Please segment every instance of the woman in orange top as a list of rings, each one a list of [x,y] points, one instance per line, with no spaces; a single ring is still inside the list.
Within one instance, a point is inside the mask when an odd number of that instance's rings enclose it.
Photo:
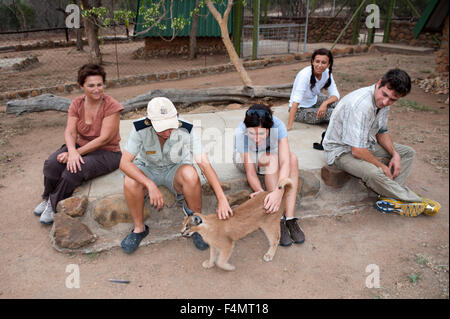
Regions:
[[[67,123],[64,136],[65,144],[45,161],[43,170],[44,176],[44,186],[43,201],[34,209],[34,214],[40,217],[41,223],[48,224],[52,223],[57,204],[61,200],[71,196],[75,188],[88,180],[111,172],[118,169],[122,153],[119,146],[120,136],[119,131],[120,113],[123,109],[120,103],[111,97],[104,94],[104,86],[106,74],[101,66],[93,64],[86,64],[78,70],[78,84],[85,94],[73,100],[69,108]]]

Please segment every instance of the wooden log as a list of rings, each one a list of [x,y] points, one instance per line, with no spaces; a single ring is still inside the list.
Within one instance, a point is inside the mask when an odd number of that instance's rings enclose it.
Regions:
[[[226,102],[233,103],[245,103],[254,98],[272,97],[279,98],[289,98],[292,84],[287,84],[273,87],[269,86],[264,86],[244,87],[240,86],[232,87],[225,87],[194,90],[170,89],[163,89],[153,90],[134,98],[127,100],[122,103],[124,107],[124,113],[138,109],[146,106],[151,99],[155,97],[166,97],[171,100],[174,104],[181,104],[181,108],[185,108],[196,103]]]
[[[6,109],[6,114],[14,114],[19,115],[23,113],[30,112],[37,112],[49,110],[55,110],[60,111],[67,112],[72,100],[51,94],[43,94],[41,95],[23,100],[14,100],[7,102]]]
[[[185,108],[196,103],[212,103],[216,102],[223,103],[239,103],[243,104],[248,102],[252,99],[269,97],[276,98],[289,98],[292,84],[285,84],[274,86],[255,86],[251,87],[241,86],[224,87],[194,90],[174,89],[164,89],[152,90],[146,93],[125,101],[121,103],[124,108],[123,114],[147,106],[148,102],[155,97],[167,97],[175,104]],[[36,112],[50,110],[55,110],[67,112],[72,100],[51,94],[44,94],[39,96],[22,100],[14,100],[7,102],[6,113],[19,115],[25,112]]]

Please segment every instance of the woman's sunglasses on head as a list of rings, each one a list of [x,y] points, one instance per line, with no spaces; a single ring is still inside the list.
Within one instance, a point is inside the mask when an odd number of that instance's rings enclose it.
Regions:
[[[271,115],[269,111],[268,110],[256,109],[249,109],[248,111],[247,109],[246,115],[251,116],[257,115],[259,118],[263,118],[267,116],[271,117]]]

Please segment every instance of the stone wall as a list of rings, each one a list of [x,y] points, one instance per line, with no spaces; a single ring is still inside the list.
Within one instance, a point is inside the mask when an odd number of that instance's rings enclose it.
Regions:
[[[320,17],[314,17],[308,19],[308,42],[312,43],[319,42],[334,42],[338,37],[341,32],[344,28],[348,20],[342,18]],[[341,37],[338,43],[343,44],[351,44],[352,36],[352,25],[350,25]],[[330,26],[324,31],[327,25]]]
[[[393,43],[404,44],[413,46],[434,47],[438,46],[432,36],[436,35],[438,39],[441,34],[437,33],[436,34],[427,32],[420,34],[417,40],[414,36],[413,30],[417,22],[418,21],[409,22],[411,21],[405,21],[391,20],[391,28],[389,38],[389,43]]]
[[[440,39],[441,43],[440,47],[435,54],[436,56],[435,60],[436,64],[435,72],[440,73],[447,73],[448,76],[449,68],[449,18],[447,15],[444,25]]]
[[[0,53],[8,52],[12,52],[27,51],[45,49],[49,49],[65,47],[74,47],[78,44],[76,40],[71,40],[67,41],[63,40],[42,40],[31,43],[4,46],[0,46]],[[121,36],[113,37],[115,36],[105,36],[101,38],[102,43],[115,42],[123,42],[142,41],[138,39],[136,40]],[[87,39],[83,39],[83,44],[88,45]]]
[[[309,17],[308,22],[308,43],[325,42],[334,42],[347,23],[349,18],[315,17]],[[436,47],[437,45],[435,41],[432,37],[433,35],[440,36],[440,33],[431,33],[427,32],[422,34],[415,40],[413,30],[417,22],[418,21],[402,20],[391,20],[391,29],[389,37],[389,43],[408,44],[406,45],[429,47]],[[270,18],[267,23],[279,24],[282,23],[290,23],[303,24],[306,20],[303,18],[295,18],[291,19],[277,18]],[[338,43],[343,44],[351,44],[353,23],[351,23],[341,37]],[[367,29],[365,25],[365,18],[361,18],[360,27],[360,33],[367,32]],[[377,32],[382,32],[385,25],[381,25],[381,28],[377,29]],[[329,27],[324,31],[327,26]]]
[[[178,37],[171,41],[167,41],[160,38],[152,37],[146,37],[144,46],[133,53],[134,58],[147,58],[159,56],[161,57],[172,56],[181,56],[189,54],[189,37]],[[197,37],[197,51],[199,55],[216,54],[221,54],[226,53],[225,47],[220,37]]]

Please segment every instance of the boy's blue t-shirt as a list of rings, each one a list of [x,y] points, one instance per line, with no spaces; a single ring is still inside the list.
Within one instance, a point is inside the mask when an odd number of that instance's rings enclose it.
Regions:
[[[283,138],[288,136],[287,128],[283,122],[277,117],[273,116],[273,125],[270,131],[269,135],[266,139],[265,145],[258,145],[258,148],[252,139],[248,138],[247,129],[243,121],[239,124],[235,131],[234,148],[235,151],[241,153],[246,153],[250,151],[255,152],[259,152],[264,151],[268,152],[269,150],[273,152],[278,149],[278,141]]]

